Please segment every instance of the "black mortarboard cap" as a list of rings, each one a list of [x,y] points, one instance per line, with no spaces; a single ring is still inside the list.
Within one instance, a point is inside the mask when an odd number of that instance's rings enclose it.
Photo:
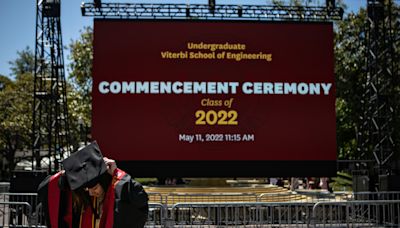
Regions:
[[[98,145],[95,141],[90,144],[79,150],[63,161],[63,164],[69,185],[72,191],[82,187],[91,187],[98,182],[101,175],[108,171],[107,169],[100,150]]]

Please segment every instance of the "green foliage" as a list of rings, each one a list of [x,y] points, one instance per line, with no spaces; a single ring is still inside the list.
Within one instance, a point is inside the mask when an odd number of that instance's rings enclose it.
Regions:
[[[92,78],[93,45],[92,43],[93,39],[93,30],[89,27],[85,27],[79,39],[71,42],[69,46],[71,53],[69,57],[71,61],[69,68],[71,72],[69,78],[72,82],[71,86],[68,90],[69,113],[72,121],[73,126],[80,118],[85,126],[89,126],[91,122],[91,100]]]
[[[336,112],[337,130],[338,152],[338,159],[344,159],[342,160],[351,159],[358,159],[355,157],[357,144],[356,140],[355,129],[356,129],[355,122],[351,118],[352,113],[351,112],[351,108],[345,99],[338,97],[336,100]]]
[[[0,163],[5,158],[6,163],[2,165],[7,168],[1,172],[1,179],[8,179],[10,171],[14,170],[15,164],[18,160],[15,155],[18,150],[26,151],[31,150],[32,142],[31,133],[32,135],[32,119],[33,97],[33,84],[34,54],[28,47],[21,51],[17,52],[18,57],[13,61],[9,62],[12,67],[12,72],[14,76],[14,80],[0,75],[0,156],[1,154]],[[88,93],[75,83],[74,86],[67,84],[67,93],[70,133],[73,145],[82,140],[78,119],[82,118],[86,127],[90,121],[90,99],[88,99]],[[91,74],[88,77],[91,82]]]
[[[332,186],[333,191],[352,191],[352,183],[353,185],[352,179],[352,175],[349,174],[344,172],[338,172],[336,177],[332,178],[333,181],[330,184],[331,188]]]
[[[10,80],[8,77],[1,75],[0,76],[0,91],[4,90],[4,89],[12,84],[11,78]]]
[[[285,5],[284,1],[282,0],[272,0],[272,4],[276,6],[281,6]]]
[[[35,62],[35,57],[33,51],[27,46],[24,50],[16,52],[18,57],[14,60],[9,62],[11,71],[13,76],[19,76],[28,73],[32,73],[34,72]]]
[[[81,34],[80,38],[78,40],[72,41],[69,47],[71,54],[69,58],[71,61],[70,67],[71,72],[69,77],[78,88],[82,91],[89,94],[91,90],[92,84],[92,71],[93,51],[93,47],[92,43],[93,39],[93,31],[91,27],[85,27]]]
[[[33,90],[33,77],[31,73],[25,73],[18,76],[15,81],[8,81],[7,85],[0,91],[0,150],[2,157],[6,159],[7,163],[7,169],[2,171],[2,178],[8,178],[9,172],[14,169],[16,160],[15,159],[15,152],[18,150],[23,150],[30,148],[31,142],[31,136],[30,138],[32,123],[32,116],[33,96],[32,98]]]
[[[5,179],[9,178],[10,171],[14,170],[17,160],[15,156],[17,150],[25,151],[31,148],[32,111],[33,103],[33,81],[34,55],[28,46],[23,50],[17,52],[17,57],[14,61],[10,61],[11,69],[14,76],[14,81],[4,76],[0,76],[0,144],[1,166],[6,168],[1,170],[1,179]]]
[[[74,89],[70,85],[67,91],[67,95],[68,105],[70,133],[71,142],[75,150],[80,146],[78,142],[83,142],[87,140],[86,138],[86,134],[89,134],[90,130],[89,127],[91,122],[90,113],[91,109],[91,105],[85,97],[86,95],[81,91]]]
[[[337,119],[337,137],[338,159],[359,159],[357,152],[357,143],[356,139],[357,133],[357,128],[360,122],[360,116],[362,109],[360,100],[363,93],[362,85],[365,72],[362,67],[366,65],[365,58],[365,35],[364,26],[366,18],[366,11],[361,9],[358,14],[348,14],[343,20],[336,23],[335,36],[335,71],[337,87],[336,113]]]
[[[157,178],[135,178],[135,180],[145,186],[151,186],[156,185],[158,181]]]

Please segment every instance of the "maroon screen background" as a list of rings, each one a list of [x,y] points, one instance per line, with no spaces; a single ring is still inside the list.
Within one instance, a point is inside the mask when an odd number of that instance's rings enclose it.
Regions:
[[[94,20],[93,98],[92,136],[99,144],[103,154],[120,161],[195,161],[296,160],[336,160],[336,137],[333,32],[332,23],[205,22],[165,21]],[[334,83],[328,95],[242,95],[240,85],[237,94],[218,95],[152,94],[101,94],[98,89],[99,81],[224,81]],[[187,42],[222,43],[246,43],[246,52],[263,52],[272,54],[272,61],[255,61],[168,59],[161,59],[160,51],[176,51],[187,50],[186,46]],[[239,126],[196,126],[194,112],[200,109],[207,110],[212,109],[216,111],[227,108],[219,107],[202,107],[199,101],[204,98],[223,99],[235,98],[231,109],[237,110]],[[255,140],[248,142],[182,142],[177,139],[179,134],[254,134]]]

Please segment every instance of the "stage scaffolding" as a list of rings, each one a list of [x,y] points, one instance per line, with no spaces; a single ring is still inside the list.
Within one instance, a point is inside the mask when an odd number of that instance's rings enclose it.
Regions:
[[[35,67],[34,78],[34,98],[33,115],[32,138],[32,170],[38,170],[42,169],[41,163],[46,161],[50,173],[58,171],[60,167],[60,161],[64,158],[69,155],[70,150],[68,118],[66,91],[66,85],[64,69],[63,49],[60,19],[60,0],[37,0],[36,17]]]
[[[387,176],[393,175],[396,164],[396,148],[394,138],[394,124],[396,120],[396,114],[398,111],[395,106],[396,93],[394,89],[398,84],[398,65],[399,57],[395,54],[396,39],[393,32],[393,27],[398,19],[398,15],[394,15],[393,10],[393,1],[371,0],[367,0],[367,18],[365,26],[365,55],[366,59],[365,76],[363,79],[363,92],[361,102],[363,112],[360,115],[358,138],[358,151],[362,159],[375,159],[374,179],[381,184],[375,187],[384,190],[387,186],[382,185],[387,181],[381,181],[382,178],[386,180]]]
[[[315,6],[294,6],[272,5],[227,5],[187,4],[151,4],[129,3],[106,3],[84,2],[81,6],[82,16],[91,16],[96,18],[133,19],[173,19],[196,20],[239,20],[262,21],[326,21],[341,20],[344,12],[342,8],[331,6],[327,7]]]

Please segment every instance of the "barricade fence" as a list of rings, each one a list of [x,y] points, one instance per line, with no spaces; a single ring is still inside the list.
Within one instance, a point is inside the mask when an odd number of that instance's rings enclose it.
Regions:
[[[339,201],[343,200],[347,201],[358,200],[400,200],[400,193],[399,191],[395,191],[389,192],[390,191],[382,192],[336,192],[332,193],[328,192],[305,192],[303,191],[297,194],[298,195],[299,194],[307,198],[304,200],[308,202],[331,201]],[[264,195],[268,196],[271,194],[266,194]],[[294,194],[292,193],[285,193],[288,194]],[[265,194],[260,194],[263,195]]]
[[[296,225],[296,227],[308,227],[310,215],[312,215],[313,204],[294,202],[256,203],[253,203],[179,203],[174,205],[171,209],[171,220],[173,223],[173,227],[182,227],[196,225],[207,226],[214,225],[219,227],[228,226],[251,226],[249,227],[256,226],[279,226]]]
[[[30,204],[26,202],[0,202],[0,215],[1,219],[0,223],[1,227],[7,228],[10,227],[30,227],[36,224],[35,218],[32,215],[32,208]]]
[[[316,227],[323,224],[324,227],[400,227],[400,200],[370,200],[366,201],[358,201],[336,202],[319,202],[314,205],[313,210],[313,222]]]
[[[179,203],[168,205],[168,199],[162,195],[152,194],[155,199],[160,199],[158,203],[150,203],[147,227],[264,227],[330,227],[334,228],[345,227],[400,227],[400,200],[392,199],[399,193],[388,192],[384,193],[363,193],[347,198],[351,200],[323,201],[316,202],[312,201],[264,202],[197,202]],[[1,193],[0,198],[0,227],[8,228],[15,227],[46,227],[45,220],[41,210],[41,205],[37,203],[37,193]],[[359,195],[373,200],[357,200]],[[258,201],[267,195],[259,195],[257,199]],[[191,198],[200,196],[191,194]]]

